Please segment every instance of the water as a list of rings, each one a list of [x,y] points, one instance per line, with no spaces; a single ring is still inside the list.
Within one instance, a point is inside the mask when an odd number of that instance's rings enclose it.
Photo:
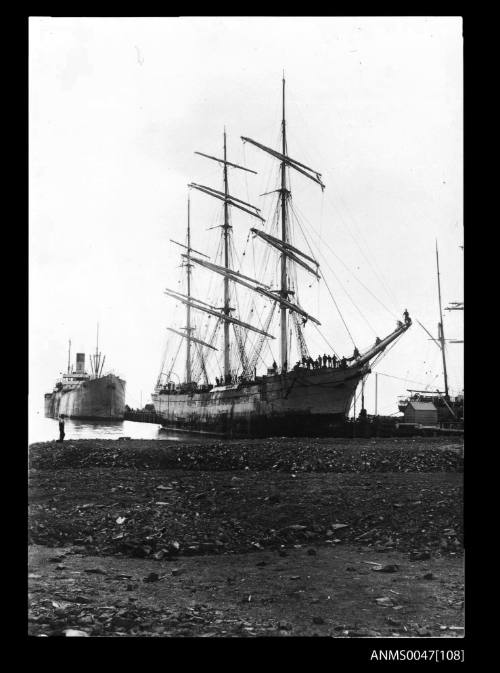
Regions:
[[[141,439],[158,440],[165,439],[181,441],[192,441],[194,437],[200,442],[199,437],[163,431],[160,425],[149,423],[143,423],[131,421],[86,421],[74,419],[65,419],[65,440],[88,439],[117,439],[121,437],[129,437],[133,439]],[[37,442],[53,441],[59,438],[58,420],[44,417],[43,412],[36,411],[30,414],[28,426],[28,438],[29,444]]]

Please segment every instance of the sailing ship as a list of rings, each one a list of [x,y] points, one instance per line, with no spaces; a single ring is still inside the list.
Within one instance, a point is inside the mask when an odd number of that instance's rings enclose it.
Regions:
[[[446,342],[453,343],[464,343],[459,339],[446,339],[444,333],[441,288],[438,245],[436,241],[436,258],[439,312],[439,321],[437,327],[437,339],[419,321],[420,325],[440,350],[442,359],[444,390],[422,390],[408,389],[410,396],[400,396],[398,403],[398,410],[404,413],[410,402],[425,402],[432,403],[437,411],[437,419],[440,424],[461,423],[464,417],[464,392],[452,397],[449,392],[448,375],[446,356]],[[464,310],[464,303],[454,301],[445,310],[451,311]]]
[[[45,416],[52,418],[64,417],[73,419],[92,420],[123,420],[125,411],[125,394],[126,382],[112,373],[103,374],[105,358],[99,351],[99,331],[97,327],[97,334],[96,351],[90,358],[90,372],[86,371],[85,362],[85,353],[76,353],[76,367],[71,366],[71,341],[69,341],[67,371],[57,380],[53,392],[45,394]]]
[[[290,219],[293,213],[290,172],[296,172],[325,189],[320,172],[291,157],[288,151],[285,112],[285,78],[282,82],[282,111],[280,147],[278,151],[248,137],[241,136],[242,141],[274,158],[279,164],[279,181],[276,189],[263,195],[276,194],[277,200],[273,218],[268,222],[261,216],[261,209],[229,193],[229,170],[257,172],[228,160],[226,133],[224,129],[222,158],[196,151],[195,153],[222,166],[223,190],[192,182],[188,187],[223,202],[223,221],[221,225],[220,254],[214,261],[191,246],[190,200],[188,196],[186,244],[171,241],[183,248],[182,265],[185,271],[185,293],[166,288],[165,295],[185,307],[185,325],[177,329],[167,328],[180,345],[185,342],[185,379],[172,381],[175,358],[169,370],[165,372],[165,358],[152,397],[156,413],[166,428],[222,434],[237,437],[331,435],[345,423],[357,386],[371,372],[370,363],[411,326],[408,312],[392,332],[362,353],[356,347],[351,357],[343,357],[334,352],[312,360],[306,340],[306,325],[321,325],[320,321],[302,307],[299,298],[298,268],[321,281],[320,266],[312,251],[305,252],[294,244]],[[271,269],[278,268],[276,287],[262,279],[244,275],[237,267],[237,255],[233,253],[231,215],[235,208],[260,223],[260,228],[250,228],[249,232],[264,248],[263,276]],[[223,279],[217,300],[192,296],[193,268],[207,270]],[[274,340],[272,319],[280,317],[275,320],[279,345],[279,363],[264,359],[265,345]],[[242,286],[249,292],[251,297],[248,321],[234,311],[240,305],[236,290]],[[211,381],[208,366],[215,357],[221,376]],[[292,334],[295,338],[298,361],[292,365]],[[207,323],[201,328],[192,316],[204,315]],[[265,366],[264,373],[257,375],[257,364]],[[217,340],[222,330],[222,354]]]

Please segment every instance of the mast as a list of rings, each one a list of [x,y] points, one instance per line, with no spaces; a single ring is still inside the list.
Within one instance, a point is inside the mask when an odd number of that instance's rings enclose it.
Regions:
[[[70,374],[71,364],[70,365],[71,349],[71,339],[69,340],[68,353],[68,362],[67,373]]]
[[[449,399],[448,383],[446,362],[445,349],[445,341],[443,325],[442,306],[441,295],[440,278],[439,261],[437,241],[436,242],[436,253],[437,271],[438,291],[439,305],[440,321],[438,325],[438,338],[440,342],[441,346],[443,365],[444,382],[445,394],[446,399]]]
[[[190,299],[191,293],[191,263],[190,254],[191,250],[190,245],[190,198],[188,194],[187,228],[187,261],[186,265],[187,273],[187,293],[188,299]],[[191,341],[188,337],[186,341],[186,382],[190,383],[192,378],[191,371]],[[191,337],[191,307],[190,303],[186,303],[186,328],[187,336]]]
[[[281,219],[281,239],[284,248],[287,243],[286,201],[287,194],[286,185],[286,163],[283,159],[281,162]],[[281,369],[284,373],[287,368],[288,353],[287,334],[287,308],[283,304],[280,309],[281,315],[281,319],[280,323],[281,327]],[[287,257],[284,249],[281,253],[281,285],[280,290],[282,298],[286,300],[288,298],[287,275]],[[286,157],[286,133],[285,110],[285,80],[283,75],[282,86],[282,154]]]
[[[228,196],[228,186],[226,144],[226,131],[224,127],[224,194],[225,198],[224,203],[224,223],[223,228],[224,250],[224,267],[229,270],[229,232],[230,228],[229,221]],[[230,362],[229,351],[230,347],[229,326],[227,319],[224,323],[224,381],[227,382],[230,372]],[[229,297],[229,279],[227,275],[224,278],[224,314],[228,317],[230,312]]]
[[[223,159],[199,152],[197,154],[223,164],[223,173],[224,191],[220,192],[210,187],[191,182],[188,186],[224,202],[224,222],[222,226],[223,253],[224,259],[222,268],[212,264],[206,267],[218,272],[223,269],[224,280],[223,284],[224,292],[224,304],[220,312],[191,303],[192,307],[212,314],[223,320],[224,324],[223,330],[224,354],[223,359],[224,381],[228,382],[230,375],[230,334],[229,323],[262,333],[263,331],[229,316],[233,310],[230,305],[230,281],[242,282],[239,273],[231,269],[229,263],[229,248],[231,227],[229,215],[229,208],[234,207],[245,212],[250,215],[264,221],[263,217],[259,215],[258,208],[230,194],[228,186],[228,166],[250,172],[256,172],[227,160],[227,145],[226,130],[224,127]],[[193,262],[204,265],[209,264],[192,257]]]
[[[99,364],[98,348],[99,328],[99,323],[97,323],[96,338],[96,348],[94,366],[96,379],[98,377],[99,373],[99,368],[100,362]]]

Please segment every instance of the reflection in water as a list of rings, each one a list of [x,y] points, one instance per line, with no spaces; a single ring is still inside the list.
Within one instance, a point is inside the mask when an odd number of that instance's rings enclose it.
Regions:
[[[177,433],[163,430],[160,425],[130,421],[86,421],[74,419],[65,419],[65,440],[88,439],[118,439],[123,436],[131,439],[170,440],[185,442],[200,442],[207,441],[206,437],[193,434]],[[30,414],[28,430],[29,443],[52,441],[57,440],[59,436],[58,420],[44,417],[43,412],[35,412]]]

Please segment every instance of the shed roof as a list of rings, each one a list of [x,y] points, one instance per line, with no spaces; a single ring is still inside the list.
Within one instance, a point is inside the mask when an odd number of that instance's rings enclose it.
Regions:
[[[436,411],[436,409],[435,405],[431,402],[415,401],[411,400],[408,406],[411,406],[414,410],[419,411]]]

